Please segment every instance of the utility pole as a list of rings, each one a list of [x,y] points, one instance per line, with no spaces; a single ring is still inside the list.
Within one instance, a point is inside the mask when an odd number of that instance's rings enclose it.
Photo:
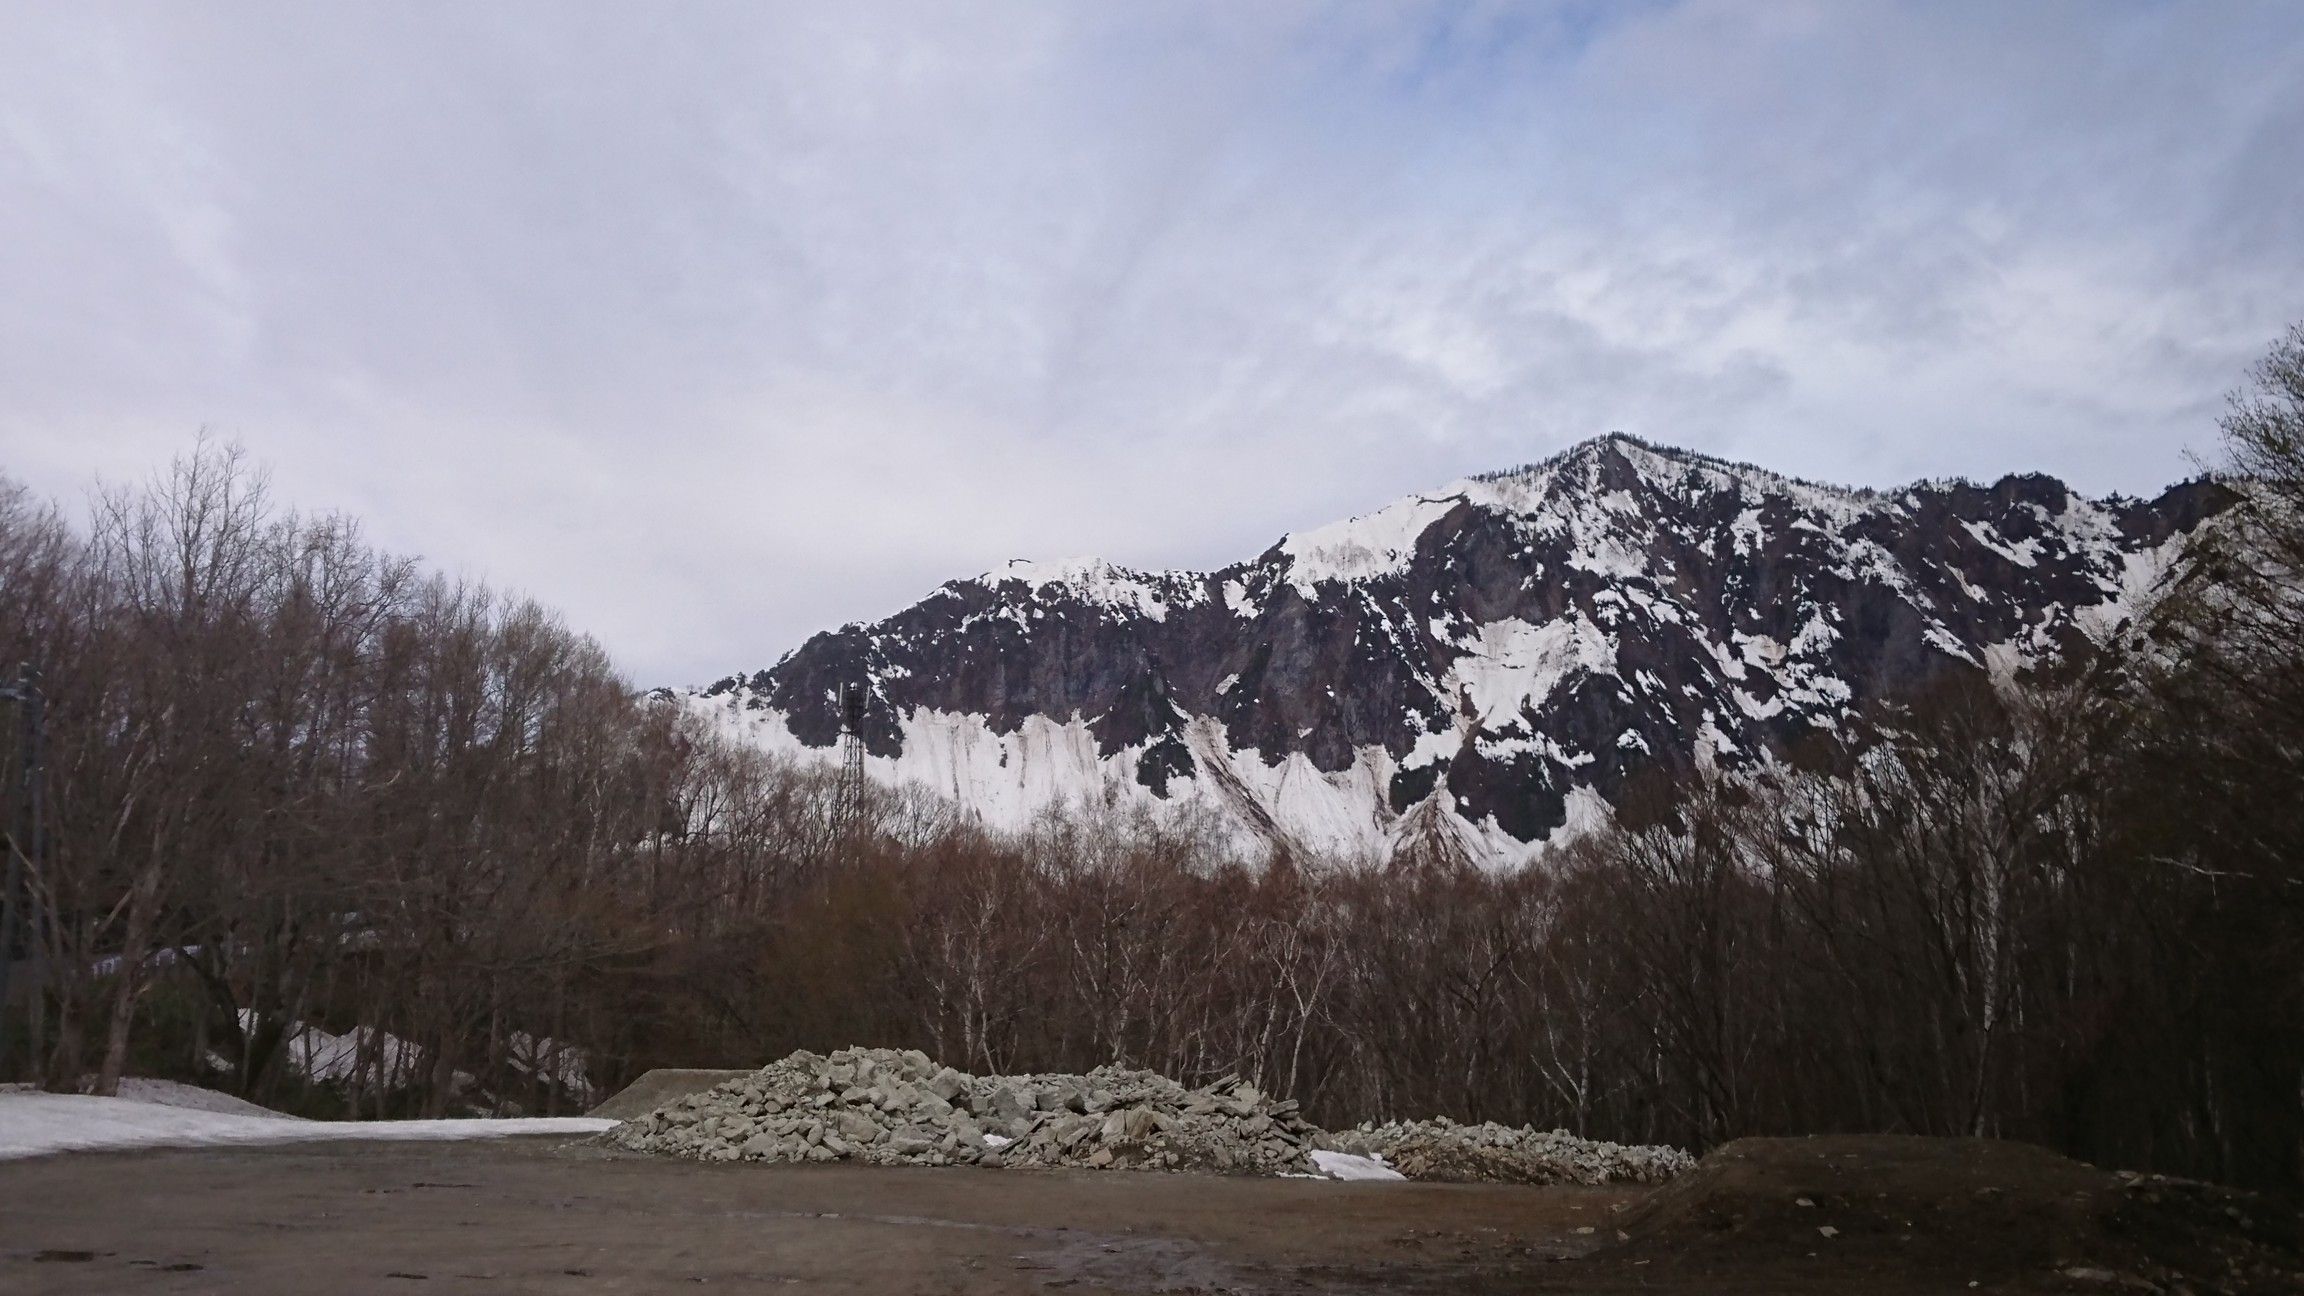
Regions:
[[[0,686],[0,699],[16,704],[19,742],[18,777],[10,799],[4,881],[0,886],[0,1078],[7,1076],[9,981],[21,939],[24,909],[25,865],[38,855],[43,843],[41,771],[45,732],[45,697],[38,688],[35,670],[28,663],[21,665],[15,684]]]

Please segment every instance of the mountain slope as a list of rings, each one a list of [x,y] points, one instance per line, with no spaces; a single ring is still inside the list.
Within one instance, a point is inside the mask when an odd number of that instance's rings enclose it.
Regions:
[[[2148,501],[2084,499],[2042,475],[1867,492],[1817,485],[1616,435],[1284,540],[1256,558],[1212,572],[1136,572],[1097,562],[1020,563],[944,586],[895,616],[818,635],[765,672],[728,678],[688,698],[755,741],[797,751],[835,745],[841,684],[866,685],[869,766],[883,779],[920,781],[1007,827],[1058,801],[1213,809],[1261,842],[1298,851],[1388,854],[1414,844],[1505,864],[1602,807],[1638,770],[1752,758],[1814,729],[1837,727],[1861,701],[1951,672],[2029,661],[2110,629],[2154,577],[2176,539],[2221,505],[2219,487],[2195,482]]]

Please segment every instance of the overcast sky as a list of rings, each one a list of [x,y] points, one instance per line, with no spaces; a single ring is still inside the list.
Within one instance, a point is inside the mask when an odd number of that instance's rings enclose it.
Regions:
[[[2126,2],[1535,4],[1097,3],[116,4],[0,0],[0,470],[74,500],[92,478],[138,479],[209,427],[248,446],[292,503],[359,513],[377,541],[538,596],[599,637],[639,683],[695,682],[767,664],[818,627],[880,614],[1008,558],[1099,554],[1133,566],[1206,566],[1257,553],[1280,535],[1613,429],[1849,483],[2045,469],[2093,492],[2151,492],[2212,449],[2222,396],[2304,304],[2304,4]]]

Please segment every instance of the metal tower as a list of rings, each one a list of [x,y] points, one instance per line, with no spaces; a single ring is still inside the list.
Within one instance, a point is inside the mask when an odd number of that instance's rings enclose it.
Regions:
[[[844,852],[852,851],[862,827],[865,784],[863,731],[866,702],[865,688],[852,682],[843,687],[841,697],[842,743],[842,765],[835,791],[833,811],[833,829],[836,848]]]

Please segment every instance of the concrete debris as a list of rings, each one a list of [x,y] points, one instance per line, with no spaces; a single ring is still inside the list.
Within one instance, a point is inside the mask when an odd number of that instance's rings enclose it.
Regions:
[[[1497,1126],[1457,1126],[1445,1121],[1386,1124],[1330,1136],[1301,1118],[1294,1100],[1276,1100],[1235,1075],[1194,1089],[1154,1072],[1104,1067],[1088,1073],[977,1077],[936,1063],[920,1052],[854,1048],[824,1056],[802,1051],[704,1091],[679,1097],[606,1133],[604,1139],[631,1150],[714,1161],[858,1161],[880,1164],[1159,1169],[1251,1174],[1303,1173],[1314,1167],[1313,1150],[1349,1153],[1390,1164],[1408,1178],[1482,1178],[1521,1182],[1657,1182],[1693,1162],[1670,1148],[1632,1148]]]
[[[1345,1152],[1379,1156],[1409,1179],[1456,1182],[1508,1182],[1540,1185],[1566,1183],[1596,1186],[1621,1183],[1650,1184],[1665,1182],[1695,1165],[1695,1157],[1669,1146],[1623,1145],[1580,1138],[1561,1130],[1546,1131],[1488,1123],[1460,1124],[1443,1117],[1430,1120],[1364,1125],[1329,1137],[1327,1144]]]

